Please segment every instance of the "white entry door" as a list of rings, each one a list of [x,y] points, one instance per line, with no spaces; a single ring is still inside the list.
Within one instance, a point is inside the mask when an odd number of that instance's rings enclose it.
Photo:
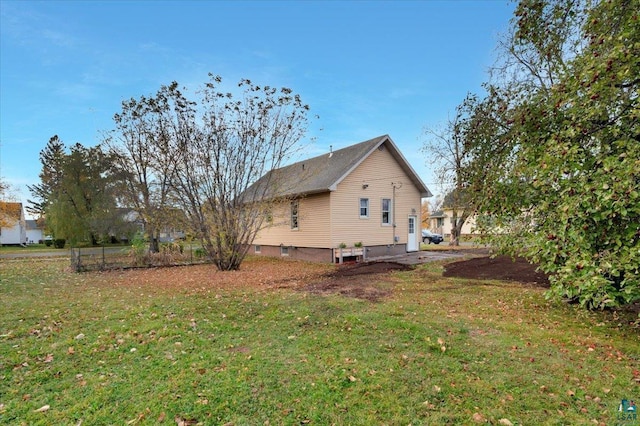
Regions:
[[[417,220],[417,216],[408,216],[408,231],[407,252],[418,251],[419,247],[417,231],[416,226]]]

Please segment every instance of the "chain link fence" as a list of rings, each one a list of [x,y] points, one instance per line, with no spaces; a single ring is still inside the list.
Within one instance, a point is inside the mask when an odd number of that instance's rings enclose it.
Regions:
[[[137,246],[121,247],[107,246],[82,248],[73,246],[70,251],[71,266],[74,271],[78,272],[151,267],[185,265],[207,263],[207,258],[201,246],[192,244],[172,243],[165,243],[160,245],[159,251],[155,253],[150,252],[148,246]]]

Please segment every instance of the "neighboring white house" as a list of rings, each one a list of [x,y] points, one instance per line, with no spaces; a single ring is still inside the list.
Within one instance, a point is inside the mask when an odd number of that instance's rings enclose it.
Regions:
[[[1,223],[7,226],[0,226],[0,245],[18,245],[25,244],[27,241],[25,217],[22,203],[14,202],[8,202],[0,201],[0,213],[3,217]]]
[[[26,228],[26,238],[28,244],[36,244],[45,239],[43,228],[39,226],[36,220],[25,220]]]
[[[336,262],[344,256],[361,256],[370,257],[409,252],[419,250],[421,199],[432,195],[387,134],[367,141],[293,164],[271,172],[257,182],[248,192],[259,193],[258,189],[267,182],[270,174],[278,177],[277,181],[285,189],[273,194],[273,198],[284,197],[290,200],[268,216],[271,225],[261,230],[255,238],[252,253],[271,256],[285,256],[291,258],[330,262]]]
[[[138,212],[130,208],[120,208],[120,215],[125,223],[131,225],[130,229],[145,232],[145,224]],[[183,239],[186,237],[186,233],[182,227],[178,227],[167,225],[162,227],[159,233],[159,242],[171,242]],[[177,210],[173,212],[175,217],[180,217],[185,215],[181,212]],[[183,218],[182,222],[184,222]]]

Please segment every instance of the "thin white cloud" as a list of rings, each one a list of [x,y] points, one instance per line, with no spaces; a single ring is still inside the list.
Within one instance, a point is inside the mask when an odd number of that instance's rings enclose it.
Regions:
[[[62,32],[48,29],[45,29],[40,32],[41,37],[45,40],[56,46],[61,47],[72,47],[77,45],[76,39],[70,35]]]
[[[388,96],[392,99],[399,99],[409,97],[418,94],[418,91],[414,89],[404,88],[395,88],[390,91],[390,92]]]

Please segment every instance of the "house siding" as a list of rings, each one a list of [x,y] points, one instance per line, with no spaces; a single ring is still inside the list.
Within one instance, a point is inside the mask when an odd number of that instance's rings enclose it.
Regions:
[[[364,258],[404,253],[407,249],[409,216],[413,215],[419,221],[422,196],[430,193],[413,173],[397,150],[390,138],[372,151],[363,152],[355,166],[343,171],[343,177],[335,176],[330,191],[308,195],[299,199],[298,229],[291,229],[290,206],[288,202],[271,212],[272,225],[261,230],[254,240],[251,254],[320,261],[336,261],[333,250],[341,246],[352,247],[360,243],[366,248]],[[385,225],[382,220],[382,199],[392,200],[391,223]],[[369,202],[368,217],[364,218],[360,215],[360,198],[367,198]],[[421,236],[417,221],[415,232],[415,240],[412,249],[418,248]],[[323,167],[331,170],[330,156],[323,159]],[[281,247],[288,247],[287,256],[281,254]],[[260,246],[260,253],[255,253],[255,246]],[[318,186],[313,190],[321,191],[324,187]]]
[[[410,179],[387,149],[375,151],[339,184],[337,190],[331,193],[331,247],[337,247],[341,242],[351,247],[357,242],[362,242],[364,246],[406,245],[408,237],[408,215],[413,214],[419,215],[421,195]],[[382,200],[385,198],[393,200],[391,224],[387,225],[382,223]],[[360,198],[368,198],[370,211],[367,219],[360,219],[359,204]],[[394,193],[393,183],[396,187]]]
[[[290,204],[286,203],[280,206],[272,213],[273,225],[265,228],[259,232],[254,241],[254,245],[271,246],[283,246],[317,248],[330,248],[329,232],[330,228],[330,200],[329,193],[323,193],[300,198],[298,210],[298,230],[291,229],[290,220]]]
[[[443,213],[443,225],[440,227],[438,227],[437,218],[430,218],[430,227],[433,232],[440,233],[446,238],[450,237],[453,226],[453,210],[449,209],[446,209],[442,211]],[[461,231],[461,235],[479,235],[476,231],[476,215],[470,215],[466,220],[462,227]]]

